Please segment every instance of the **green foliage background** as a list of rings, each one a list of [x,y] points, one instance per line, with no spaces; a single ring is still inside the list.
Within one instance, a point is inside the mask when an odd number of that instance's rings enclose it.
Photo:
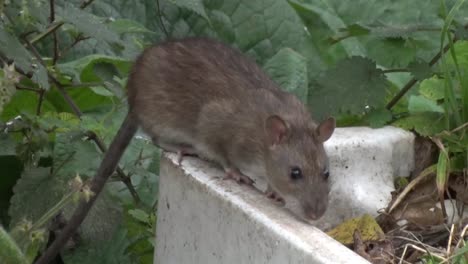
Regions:
[[[330,115],[336,116],[340,125],[367,125],[375,127],[391,124],[413,130],[422,135],[440,137],[449,150],[453,172],[465,168],[468,142],[465,129],[449,132],[466,124],[468,115],[468,50],[466,17],[468,6],[459,1],[358,0],[352,1],[328,0],[266,0],[260,1],[240,0],[101,0],[90,1],[0,0],[0,60],[4,67],[0,77],[0,223],[9,229],[24,225],[24,220],[35,222],[70,191],[69,183],[78,173],[84,181],[94,175],[102,156],[101,151],[90,138],[90,130],[109,144],[126,112],[125,83],[132,61],[143,48],[166,39],[190,36],[207,36],[217,38],[241,50],[256,60],[283,89],[293,92],[310,107],[314,117],[318,120]],[[159,160],[159,151],[143,137],[136,137],[120,163],[125,176],[129,176],[138,196],[132,195],[119,176],[113,177],[82,227],[80,247],[63,255],[66,263],[152,263]],[[431,60],[455,33],[459,41],[450,47],[451,56],[430,65]],[[412,77],[415,81],[414,87],[391,108],[388,103]],[[29,238],[18,244],[26,252],[33,244]],[[448,11],[455,7],[452,20],[444,32]],[[68,203],[62,210],[68,216],[76,203]],[[40,240],[42,244],[48,239],[46,233]],[[51,2],[55,19],[51,21]],[[30,238],[31,230],[23,232]]]

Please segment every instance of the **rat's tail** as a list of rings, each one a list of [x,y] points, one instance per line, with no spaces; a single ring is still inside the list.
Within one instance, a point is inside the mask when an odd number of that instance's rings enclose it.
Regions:
[[[51,245],[46,250],[43,255],[34,264],[42,264],[49,263],[57,254],[65,243],[75,232],[88,213],[99,194],[103,188],[108,178],[114,171],[126,148],[129,144],[138,129],[138,122],[131,112],[129,112],[107,151],[106,152],[97,173],[90,183],[90,188],[93,193],[89,200],[80,202],[67,224]]]

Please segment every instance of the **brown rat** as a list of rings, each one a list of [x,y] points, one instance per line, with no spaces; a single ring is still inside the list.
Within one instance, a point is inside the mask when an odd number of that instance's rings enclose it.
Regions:
[[[266,177],[268,184],[267,195],[272,198],[285,200],[288,207],[305,219],[316,219],[323,215],[328,203],[328,160],[322,144],[334,133],[335,120],[331,117],[318,125],[314,123],[304,105],[294,96],[281,90],[256,64],[238,51],[213,40],[201,38],[190,38],[182,40],[169,41],[146,49],[139,57],[133,67],[127,84],[129,112],[108,149],[95,176],[90,183],[90,189],[95,194],[86,201],[80,203],[65,227],[36,263],[48,263],[76,230],[89,211],[140,125],[152,139],[154,143],[167,150],[185,154],[195,154],[212,160],[223,166],[227,175],[241,182],[252,184],[251,176]]]
[[[283,197],[287,205],[300,215],[308,219],[317,219],[325,212],[328,202],[328,160],[322,144],[332,135],[336,123],[331,117],[319,125],[315,124],[302,102],[293,95],[283,91],[271,80],[257,64],[236,50],[216,41],[203,38],[191,38],[182,40],[169,41],[146,49],[138,58],[128,80],[128,98],[130,114],[157,145],[166,150],[181,153],[195,154],[215,162],[223,167],[227,176],[249,184],[253,183],[249,176],[266,177],[269,186],[268,197]]]

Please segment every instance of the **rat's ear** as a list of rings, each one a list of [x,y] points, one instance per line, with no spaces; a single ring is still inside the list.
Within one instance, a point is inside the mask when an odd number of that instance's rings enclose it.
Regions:
[[[336,124],[335,120],[333,117],[329,117],[329,118],[325,120],[321,123],[319,125],[316,129],[316,132],[317,138],[320,142],[324,142],[328,140],[330,138],[334,131]]]
[[[282,143],[283,143],[286,138],[288,132],[288,128],[286,122],[280,117],[276,115],[272,115],[267,118],[265,123],[265,127],[268,137],[269,141],[271,145],[276,145]]]

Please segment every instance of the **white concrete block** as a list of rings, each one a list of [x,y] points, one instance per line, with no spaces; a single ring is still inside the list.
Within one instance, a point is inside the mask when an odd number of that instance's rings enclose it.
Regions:
[[[154,263],[167,264],[201,263],[206,264],[233,263],[264,263],[273,264],[296,263],[369,263],[325,234],[314,226],[300,221],[287,211],[273,203],[256,189],[227,180],[222,180],[223,172],[196,158],[184,158],[183,167],[177,166],[175,154],[166,153],[161,161],[160,178],[160,191],[159,196],[155,259]]]
[[[400,176],[409,176],[411,171],[414,167],[414,134],[398,128],[389,126],[377,129],[373,129],[366,127],[337,128],[331,139],[324,144],[330,160],[330,179],[331,183],[330,202],[327,211],[323,217],[313,224],[322,229],[328,229],[350,218],[356,217],[366,213],[376,216],[379,210],[385,208],[391,200],[391,193],[394,189],[394,178]]]
[[[329,237],[317,228],[296,218],[286,210],[275,204],[256,189],[229,181],[222,180],[223,172],[211,164],[195,158],[185,157],[182,166],[177,166],[175,154],[165,153],[161,161],[157,232],[156,240],[155,263],[161,264],[176,263],[369,263]],[[413,167],[413,135],[400,129],[389,127],[374,129],[357,127],[355,128],[338,128],[332,138],[325,144],[330,159],[331,185],[330,204],[326,214],[318,221],[314,223],[317,227],[324,229],[334,226],[346,219],[366,213],[375,214],[389,202],[395,176],[408,176]]]

